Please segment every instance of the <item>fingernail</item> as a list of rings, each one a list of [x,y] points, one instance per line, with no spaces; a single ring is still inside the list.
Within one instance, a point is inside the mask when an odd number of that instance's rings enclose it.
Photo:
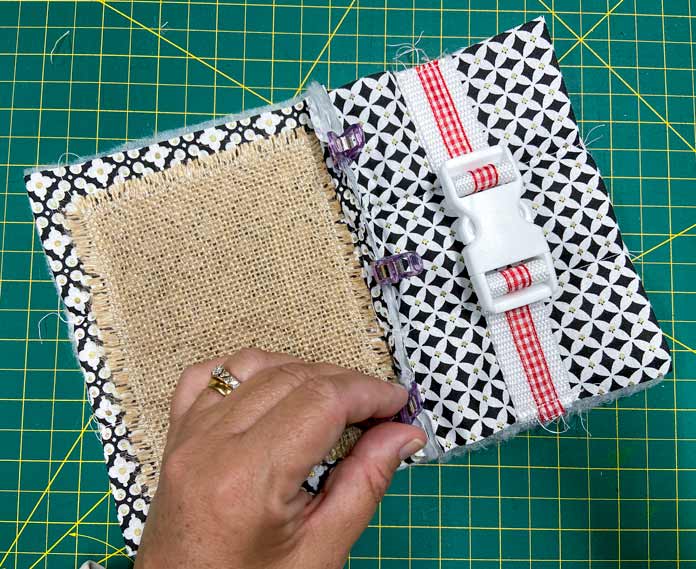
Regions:
[[[409,457],[421,450],[425,445],[424,441],[420,439],[413,439],[400,448],[399,455],[400,460],[404,460]]]

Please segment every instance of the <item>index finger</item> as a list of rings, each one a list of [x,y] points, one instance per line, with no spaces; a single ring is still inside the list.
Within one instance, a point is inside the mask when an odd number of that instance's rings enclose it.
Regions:
[[[246,434],[259,446],[265,446],[273,460],[272,474],[276,480],[288,481],[290,493],[300,485],[312,467],[321,461],[330,451],[347,425],[361,422],[371,418],[388,418],[396,414],[407,403],[408,393],[402,386],[373,378],[357,372],[349,372],[328,376],[318,376],[301,384],[260,419]]]

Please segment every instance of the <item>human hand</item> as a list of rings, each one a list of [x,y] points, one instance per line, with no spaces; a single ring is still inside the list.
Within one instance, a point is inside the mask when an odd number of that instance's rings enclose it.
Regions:
[[[135,569],[211,568],[258,569],[337,569],[343,566],[350,549],[369,522],[401,460],[423,448],[427,435],[415,426],[386,421],[369,429],[331,474],[323,491],[314,498],[300,488],[312,467],[326,456],[346,426],[373,418],[393,417],[407,401],[406,389],[337,366],[302,362],[290,356],[246,348],[230,357],[197,364],[184,371],[171,403],[171,421],[158,486],[135,563]],[[207,387],[212,369],[220,363],[243,383],[226,398]]]

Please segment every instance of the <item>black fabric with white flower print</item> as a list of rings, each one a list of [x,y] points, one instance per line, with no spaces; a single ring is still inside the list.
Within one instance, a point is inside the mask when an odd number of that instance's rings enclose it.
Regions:
[[[491,145],[506,143],[520,166],[529,203],[550,244],[561,289],[550,305],[550,318],[562,359],[569,370],[572,393],[577,400],[604,395],[664,376],[671,365],[668,350],[639,279],[625,250],[605,187],[594,162],[583,145],[545,22],[539,19],[455,53],[458,77]],[[362,248],[365,266],[375,259],[405,251],[416,251],[424,258],[425,271],[420,275],[400,282],[396,288],[400,330],[411,367],[424,399],[424,406],[443,452],[477,442],[512,427],[517,419],[461,255],[463,245],[454,237],[454,218],[447,215],[437,176],[431,171],[416,129],[392,72],[371,75],[329,93],[343,125],[361,124],[367,141],[352,170],[357,181],[357,196],[343,173],[329,166],[345,209],[353,212],[348,220],[360,243],[373,243]],[[379,285],[368,281],[379,308]],[[370,240],[363,236],[365,230],[373,233]]]

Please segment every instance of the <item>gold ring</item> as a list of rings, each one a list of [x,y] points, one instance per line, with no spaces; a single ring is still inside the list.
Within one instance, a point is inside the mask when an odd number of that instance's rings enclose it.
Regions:
[[[224,381],[218,377],[212,376],[208,384],[208,388],[212,389],[224,397],[226,397],[232,393],[233,389]]]
[[[229,395],[237,388],[241,385],[240,381],[221,365],[217,365],[211,372],[211,378],[209,382],[208,387],[219,393],[224,397]]]

